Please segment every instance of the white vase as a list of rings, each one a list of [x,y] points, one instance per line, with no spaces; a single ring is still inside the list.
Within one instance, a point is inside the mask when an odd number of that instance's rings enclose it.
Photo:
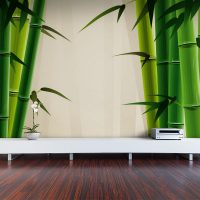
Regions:
[[[25,133],[26,138],[29,140],[36,140],[40,137],[40,133],[38,132],[34,132],[36,133]]]

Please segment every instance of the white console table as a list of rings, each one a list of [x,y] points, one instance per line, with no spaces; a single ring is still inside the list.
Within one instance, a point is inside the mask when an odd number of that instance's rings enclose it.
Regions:
[[[70,160],[73,160],[73,154],[76,153],[128,153],[129,160],[132,160],[132,153],[166,153],[189,154],[189,160],[193,160],[193,154],[200,154],[200,139],[192,138],[187,138],[180,140],[154,140],[150,138],[41,138],[37,140],[28,140],[25,138],[6,138],[4,139],[0,139],[0,154],[8,154],[8,160],[12,160],[12,154],[41,154],[45,153],[49,154],[58,153],[65,153],[69,154]]]

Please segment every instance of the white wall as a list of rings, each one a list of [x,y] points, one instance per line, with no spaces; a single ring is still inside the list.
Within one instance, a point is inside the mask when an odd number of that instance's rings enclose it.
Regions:
[[[46,13],[46,24],[53,27],[61,32],[73,41],[70,43],[58,37],[54,40],[45,35],[42,35],[36,65],[33,88],[37,90],[41,87],[45,86],[54,88],[60,91],[70,98],[72,102],[67,101],[50,94],[40,94],[41,99],[51,113],[50,117],[41,110],[37,121],[41,124],[40,129],[43,137],[133,137],[146,135],[146,125],[145,116],[142,115],[143,108],[135,106],[124,106],[123,103],[139,101],[143,100],[143,94],[140,63],[138,57],[126,56],[115,57],[116,54],[139,50],[138,45],[137,30],[131,31],[133,25],[135,21],[135,3],[128,4],[126,11],[123,15],[119,23],[116,22],[117,16],[117,12],[103,18],[87,29],[80,33],[77,32],[95,16],[104,10],[112,6],[124,3],[119,0],[100,1],[102,0],[47,0]],[[29,108],[27,124],[31,123],[31,112]]]

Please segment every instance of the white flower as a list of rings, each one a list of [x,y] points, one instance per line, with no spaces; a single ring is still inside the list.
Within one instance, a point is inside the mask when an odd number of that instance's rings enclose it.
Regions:
[[[37,113],[38,111],[39,105],[37,101],[35,101],[31,106],[32,110],[33,108],[34,113]]]
[[[32,110],[33,109],[37,108],[37,105],[33,104],[31,106]]]
[[[38,102],[36,100],[33,104],[36,106],[38,106]]]
[[[34,108],[33,110],[35,114],[36,113],[38,112],[38,108]]]

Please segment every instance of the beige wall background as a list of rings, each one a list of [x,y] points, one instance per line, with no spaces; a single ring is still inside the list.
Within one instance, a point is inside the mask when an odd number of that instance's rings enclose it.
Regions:
[[[103,1],[99,0],[47,0],[46,13],[46,24],[52,26],[72,40],[71,44],[58,37],[54,40],[45,35],[42,35],[37,58],[36,67],[33,84],[33,89],[37,90],[42,87],[47,86],[59,90],[72,100],[72,103],[51,94],[40,94],[40,98],[51,114],[51,116],[49,116],[41,110],[37,120],[40,124],[40,130],[43,137],[141,137],[147,135],[145,116],[142,115],[143,108],[136,106],[123,106],[124,103],[139,101],[143,100],[143,94],[140,63],[138,57],[128,56],[123,56],[115,57],[114,55],[127,52],[139,50],[138,45],[137,30],[131,31],[133,25],[136,19],[135,14],[135,3],[129,3],[119,23],[116,22],[117,16],[117,12],[103,18],[87,29],[80,33],[79,30],[95,16],[106,9],[115,5],[124,3],[124,1],[116,0]],[[27,124],[31,124],[31,110],[29,109],[28,113]]]

